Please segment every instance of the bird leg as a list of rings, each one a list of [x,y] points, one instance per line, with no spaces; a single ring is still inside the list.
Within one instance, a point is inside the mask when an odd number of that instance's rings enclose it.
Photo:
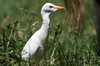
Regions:
[[[44,49],[42,44],[41,46],[40,44],[39,49],[42,51]]]

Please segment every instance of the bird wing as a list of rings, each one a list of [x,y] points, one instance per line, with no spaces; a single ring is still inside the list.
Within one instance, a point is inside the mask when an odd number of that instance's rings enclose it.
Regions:
[[[28,41],[24,47],[21,54],[22,56],[27,55],[28,56],[34,54],[38,48],[41,43],[38,37],[36,37],[38,36],[34,34]]]

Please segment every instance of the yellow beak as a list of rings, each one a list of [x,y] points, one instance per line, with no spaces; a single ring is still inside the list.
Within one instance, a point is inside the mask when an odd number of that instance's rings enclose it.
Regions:
[[[67,8],[59,6],[55,6],[52,8],[59,9],[65,9]]]

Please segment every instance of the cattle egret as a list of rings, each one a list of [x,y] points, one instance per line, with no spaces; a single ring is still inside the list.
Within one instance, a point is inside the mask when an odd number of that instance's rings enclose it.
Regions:
[[[59,9],[66,9],[63,7],[59,6],[55,6],[55,5],[51,3],[47,3],[45,4],[44,4],[41,10],[42,19],[43,19],[42,25],[40,29],[34,33],[30,39],[28,41],[24,47],[21,53],[22,59],[27,60],[31,55],[32,57],[33,53],[34,55],[37,50],[39,47],[42,51],[43,49],[43,44],[47,36],[48,32],[49,24],[50,22],[49,15],[53,12],[57,11]]]

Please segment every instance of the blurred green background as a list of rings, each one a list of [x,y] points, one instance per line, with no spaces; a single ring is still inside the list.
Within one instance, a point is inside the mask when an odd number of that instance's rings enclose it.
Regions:
[[[50,18],[51,20],[48,39],[47,45],[48,43],[47,51],[44,58],[43,58],[41,62],[37,62],[33,59],[32,59],[28,62],[22,61],[20,57],[21,52],[23,47],[28,40],[32,35],[33,33],[39,29],[42,23],[42,20],[40,12],[43,5],[44,4],[48,2],[50,2],[56,5],[63,6],[65,6],[63,0],[0,0],[0,66],[27,66],[27,64],[33,65],[37,65],[36,66],[40,64],[43,66],[51,66],[49,65],[60,66],[98,66],[99,64],[99,58],[96,56],[95,51],[95,47],[96,41],[95,37],[96,37],[95,33],[93,20],[92,17],[92,0],[85,0],[86,13],[85,22],[86,22],[84,33],[80,35],[82,36],[78,36],[73,33],[69,33],[72,29],[73,20],[69,20],[71,21],[66,24],[65,21],[67,11],[62,10],[58,10],[58,11],[52,14],[51,14]]]

